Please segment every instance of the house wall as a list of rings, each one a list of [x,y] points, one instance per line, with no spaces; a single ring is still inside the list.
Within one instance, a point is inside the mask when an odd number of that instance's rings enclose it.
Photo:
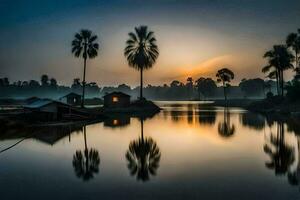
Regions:
[[[116,96],[110,95],[112,96],[108,96],[104,97],[104,106],[107,107],[125,107],[130,105],[130,97],[124,97]],[[118,102],[113,102],[113,97],[118,97]]]

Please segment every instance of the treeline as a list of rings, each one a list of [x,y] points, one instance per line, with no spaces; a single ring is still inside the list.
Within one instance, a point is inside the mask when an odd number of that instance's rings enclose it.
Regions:
[[[172,81],[170,84],[166,84],[159,86],[147,85],[149,86],[144,87],[144,96],[149,99],[158,100],[206,100],[224,98],[223,90],[223,86],[218,86],[214,79],[201,77],[201,78],[195,80],[190,76],[184,83],[177,80]],[[68,93],[73,92],[80,94],[82,93],[82,83],[79,78],[75,78],[71,86],[59,85],[55,78],[51,78],[47,75],[42,75],[39,81],[35,80],[10,82],[8,78],[0,78],[0,98],[26,98],[34,96],[42,98],[51,98],[56,99]],[[244,79],[236,86],[227,85],[228,98],[264,98],[268,92],[276,93],[276,82],[269,80],[270,81],[265,81],[259,78],[254,79]],[[86,98],[92,98],[96,97],[100,98],[107,93],[115,91],[123,92],[128,94],[135,98],[139,95],[140,86],[132,88],[129,85],[123,84],[116,86],[106,86],[100,87],[95,81],[90,83],[86,83]]]

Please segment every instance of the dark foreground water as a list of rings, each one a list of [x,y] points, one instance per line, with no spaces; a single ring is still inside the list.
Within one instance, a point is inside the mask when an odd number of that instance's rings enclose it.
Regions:
[[[300,131],[297,132],[297,124],[288,124],[276,121],[236,108],[225,109],[220,107],[210,107],[191,102],[158,102],[164,109],[161,113],[146,119],[129,118],[124,116],[117,116],[104,122],[83,126],[49,127],[25,130],[3,130],[0,134],[0,151],[20,141],[17,145],[0,154],[0,199],[78,199],[82,200],[89,199],[264,199],[300,199],[300,162],[299,157]]]

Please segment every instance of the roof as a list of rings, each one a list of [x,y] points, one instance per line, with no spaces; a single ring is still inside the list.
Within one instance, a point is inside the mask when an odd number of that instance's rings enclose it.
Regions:
[[[110,93],[109,93],[103,96],[105,97],[110,96],[114,96],[114,95],[118,96],[129,97],[131,96],[122,92],[112,92]]]
[[[68,104],[64,104],[60,102],[51,100],[49,99],[39,99],[41,100],[37,100],[29,104],[24,106],[26,108],[32,108],[32,109],[36,108],[40,108],[50,104],[53,103],[64,105],[66,105]]]
[[[72,92],[70,93],[69,93],[61,97],[60,99],[66,97],[71,96],[75,96],[80,97],[82,96],[76,93]]]

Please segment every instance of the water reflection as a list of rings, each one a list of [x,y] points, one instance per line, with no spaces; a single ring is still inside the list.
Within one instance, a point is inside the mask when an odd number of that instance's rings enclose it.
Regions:
[[[230,111],[228,107],[224,107],[224,112],[223,117],[224,115],[223,122],[219,122],[218,127],[218,131],[219,135],[225,138],[231,137],[235,132],[235,125],[233,124],[231,124],[230,118],[231,116]]]
[[[151,175],[154,176],[156,175],[157,168],[158,169],[161,156],[160,150],[156,143],[153,139],[149,137],[144,138],[143,127],[143,119],[141,119],[141,135],[142,136],[137,139],[130,142],[129,147],[125,155],[127,160],[127,166],[132,176],[136,176],[137,180],[145,181],[149,180]]]
[[[198,115],[198,121],[201,126],[201,124],[205,125],[209,125],[211,126],[215,124],[216,120],[216,113],[217,115],[215,108],[213,107],[209,109],[203,110],[202,111],[200,106],[199,108]]]
[[[91,125],[81,124],[57,127],[53,126],[23,129],[0,130],[0,150],[25,138],[21,143],[0,155],[1,162],[0,171],[2,194],[3,199],[19,199],[23,198],[7,198],[16,193],[14,188],[15,184],[21,184],[24,189],[20,193],[26,200],[29,196],[25,191],[36,197],[35,188],[43,192],[52,191],[53,196],[46,199],[69,199],[71,193],[73,199],[82,199],[91,194],[90,199],[95,199],[101,195],[107,199],[133,199],[140,197],[147,199],[167,199],[171,198],[188,199],[199,197],[206,199],[287,199],[299,199],[300,192],[296,189],[300,188],[300,150],[299,121],[271,116],[266,117],[237,108],[227,108],[207,106],[189,102],[181,103],[173,102],[164,107],[162,112],[154,116],[135,116],[130,118],[126,115],[112,116],[104,122]],[[57,181],[65,188],[63,193],[57,192]],[[218,188],[218,194],[211,189]],[[163,192],[172,190],[172,194]],[[140,187],[140,183],[148,182]],[[163,150],[163,160],[160,158]],[[113,192],[117,187],[118,193]],[[226,140],[224,138],[233,138]]]
[[[281,122],[277,122],[276,133],[277,134],[270,133],[270,137],[269,138],[264,146],[264,152],[269,155],[270,159],[270,161],[266,162],[266,167],[275,171],[275,175],[283,175],[287,173],[293,163],[295,159],[294,152],[294,148],[285,141],[285,139],[284,124]]]
[[[85,147],[83,151],[79,150],[77,150],[73,156],[73,160],[72,162],[75,173],[77,177],[82,179],[85,181],[87,181],[93,178],[95,173],[96,175],[99,171],[100,159],[99,153],[96,149],[92,148],[88,149],[87,143],[86,132],[86,126],[84,126],[83,129],[84,141]]]
[[[126,115],[114,115],[112,116],[111,116],[104,121],[104,125],[105,127],[116,128],[122,128],[127,127],[130,123],[130,116]]]
[[[164,116],[170,115],[171,116],[171,120],[176,123],[183,123],[187,122],[187,124],[192,125],[190,124],[196,123],[199,125],[205,125],[212,126],[215,124],[216,120],[217,113],[216,108],[208,105],[195,104],[189,103],[185,105],[179,104],[172,104],[163,111]]]
[[[262,115],[250,112],[245,112],[240,114],[240,121],[243,126],[251,128],[255,130],[263,130],[263,129],[265,126],[265,119]]]

